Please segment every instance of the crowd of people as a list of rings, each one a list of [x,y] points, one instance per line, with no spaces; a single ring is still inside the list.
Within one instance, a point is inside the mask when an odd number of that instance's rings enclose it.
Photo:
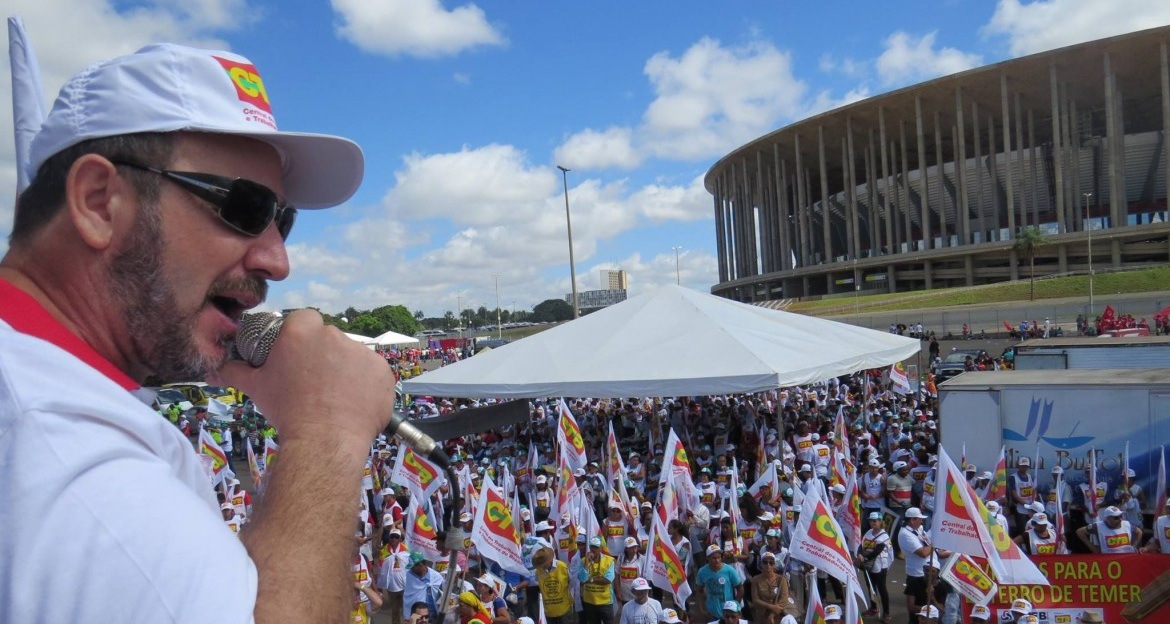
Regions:
[[[810,488],[821,488],[837,510],[846,503],[844,486],[831,483],[831,459],[843,448],[858,471],[856,481],[864,527],[851,555],[873,600],[869,614],[891,622],[890,567],[904,566],[907,580],[903,599],[912,624],[922,610],[936,609],[943,622],[957,621],[958,597],[936,574],[949,553],[931,548],[929,529],[933,515],[940,428],[935,397],[928,390],[904,395],[892,391],[882,371],[874,370],[816,384],[754,395],[628,400],[576,399],[565,404],[578,422],[589,462],[573,475],[600,532],[590,536],[580,518],[555,511],[559,480],[555,467],[558,409],[555,400],[533,402],[529,422],[446,441],[462,492],[478,492],[486,476],[515,490],[523,559],[530,574],[516,574],[481,556],[469,539],[452,570],[446,558],[427,557],[409,548],[409,510],[417,501],[393,476],[398,449],[394,439],[379,438],[373,446],[354,559],[356,613],[381,608],[398,624],[424,605],[432,620],[441,612],[478,613],[485,624],[511,624],[521,617],[539,618],[538,594],[548,623],[650,624],[656,621],[707,622],[732,618],[763,624],[802,621],[811,584],[831,607],[842,609],[846,590],[831,576],[791,557],[789,548],[801,511],[800,501]],[[1170,552],[1166,533],[1142,531],[1150,502],[1137,483],[1099,481],[1096,496],[1057,466],[1041,487],[1027,457],[1020,457],[1001,496],[993,496],[994,466],[964,465],[963,472],[1005,529],[1027,554]],[[662,444],[671,429],[683,439],[701,506],[669,520],[667,528],[694,593],[684,605],[643,577],[662,470],[669,469]],[[481,405],[481,401],[420,399],[409,404],[411,413],[422,419]],[[611,426],[626,470],[624,484],[607,483],[605,446]],[[450,610],[438,601],[447,574],[457,574],[466,592]],[[227,486],[224,518],[237,527],[242,517],[235,483]],[[440,511],[450,504],[451,484],[443,483],[426,508]],[[770,465],[776,468],[779,485],[748,489]],[[455,522],[469,536],[475,522],[465,503]],[[623,486],[637,512],[622,503],[617,489]],[[838,417],[846,423],[844,441],[838,445]]]

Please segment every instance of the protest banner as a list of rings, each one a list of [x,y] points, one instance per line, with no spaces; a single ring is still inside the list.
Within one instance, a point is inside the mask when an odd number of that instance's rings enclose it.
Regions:
[[[998,593],[991,605],[994,621],[1002,621],[1002,615],[1008,611],[1013,600],[1020,598],[1030,600],[1040,621],[1052,624],[1076,624],[1084,609],[1099,609],[1105,622],[1170,622],[1170,571],[1167,557],[1147,554],[1120,554],[1106,558],[1099,555],[1064,555],[1036,556],[1032,559],[1049,580],[1050,585],[1000,585]]]

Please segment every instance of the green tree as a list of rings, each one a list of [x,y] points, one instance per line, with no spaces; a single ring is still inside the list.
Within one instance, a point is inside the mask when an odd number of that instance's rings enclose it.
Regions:
[[[532,320],[538,322],[558,322],[572,319],[573,315],[572,306],[561,299],[549,299],[538,304],[534,307],[532,315]]]
[[[455,315],[452,311],[449,310],[444,313],[443,321],[444,329],[451,329],[455,327],[457,322]]]
[[[1030,268],[1030,300],[1034,300],[1034,259],[1037,248],[1048,243],[1048,241],[1041,231],[1036,227],[1027,227],[1021,229],[1018,233],[1013,247],[1017,252],[1024,255],[1028,260]]]
[[[425,317],[424,311],[420,310],[414,310],[414,317],[417,323],[422,323]]]

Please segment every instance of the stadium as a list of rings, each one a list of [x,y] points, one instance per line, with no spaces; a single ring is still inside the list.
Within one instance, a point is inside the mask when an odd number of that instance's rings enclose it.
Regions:
[[[1031,55],[940,78],[866,99],[801,121],[762,136],[724,156],[707,172],[704,183],[714,202],[720,280],[712,293],[745,302],[965,286],[1029,278],[1029,257],[1017,242],[1024,228],[1038,228],[1046,241],[1033,247],[1036,276],[1134,268],[1170,262],[1170,225],[1167,221],[1167,130],[1170,126],[1170,27],[1161,27]]]

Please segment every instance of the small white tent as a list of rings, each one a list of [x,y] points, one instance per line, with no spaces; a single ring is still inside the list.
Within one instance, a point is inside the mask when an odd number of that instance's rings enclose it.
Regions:
[[[916,353],[921,347],[917,340],[819,318],[762,308],[671,285],[474,357],[402,382],[409,394],[460,397],[528,398],[545,396],[624,397],[698,395],[753,392],[818,381],[857,370],[891,365]]]
[[[374,343],[372,338],[362,335],[352,333],[344,332],[347,337],[353,340],[361,343],[367,346],[371,346],[371,349]]]
[[[372,339],[373,343],[379,346],[389,346],[411,344],[416,345],[420,342],[418,338],[405,335],[392,331],[388,331]]]

